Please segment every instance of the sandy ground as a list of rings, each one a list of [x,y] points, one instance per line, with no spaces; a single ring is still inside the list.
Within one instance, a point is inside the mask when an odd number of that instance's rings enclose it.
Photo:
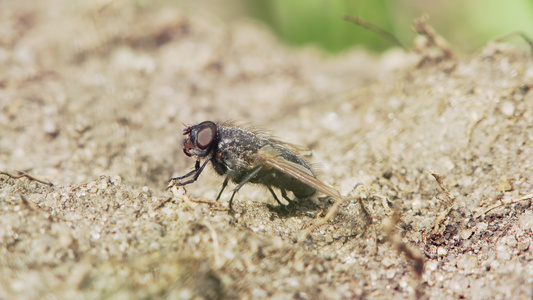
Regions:
[[[50,0],[44,1],[0,1],[0,170],[7,173],[0,176],[0,299],[137,299],[156,298],[185,299],[275,299],[402,298],[531,299],[533,288],[533,214],[531,207],[533,188],[533,61],[530,54],[503,44],[491,44],[470,56],[458,54],[448,58],[439,48],[423,48],[407,53],[396,50],[377,57],[358,50],[330,58],[312,49],[294,50],[286,48],[260,26],[247,20],[224,22],[208,14],[185,12],[175,7],[140,6],[126,1],[91,3]],[[194,184],[187,186],[187,194],[166,192],[167,179],[192,170],[195,162],[182,153],[182,124],[194,124],[204,120],[223,121],[232,119],[264,128],[283,140],[306,147],[306,158],[315,165],[322,179],[353,199],[344,202],[335,218],[312,232],[306,241],[297,244],[293,239],[314,220],[297,210],[281,212],[267,189],[248,184],[236,196],[234,215],[228,214],[227,205],[231,190],[224,193],[220,202],[213,203],[223,179],[209,170]],[[397,251],[404,246],[425,261],[420,276],[408,251]],[[330,208],[331,201],[322,197],[310,200]],[[361,199],[371,218],[366,218],[357,200]],[[441,186],[431,172],[441,176]],[[31,175],[19,177],[19,170]]]

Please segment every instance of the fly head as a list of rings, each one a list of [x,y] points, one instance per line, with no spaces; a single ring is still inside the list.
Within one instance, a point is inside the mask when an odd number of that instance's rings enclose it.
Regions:
[[[210,121],[205,121],[197,125],[189,126],[182,131],[184,131],[183,135],[188,135],[184,142],[184,146],[183,151],[188,156],[197,156],[202,158],[208,156],[217,143],[217,125]]]

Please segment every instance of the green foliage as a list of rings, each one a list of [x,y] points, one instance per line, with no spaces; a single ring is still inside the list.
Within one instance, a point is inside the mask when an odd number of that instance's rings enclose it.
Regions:
[[[342,19],[345,14],[359,17],[388,31],[398,38],[406,45],[412,44],[414,34],[411,30],[411,20],[424,14],[428,14],[430,18],[429,23],[455,48],[468,51],[477,49],[489,40],[510,32],[520,30],[533,38],[533,0],[514,0],[510,1],[494,0],[436,0],[432,1],[342,0],[242,0],[251,10],[252,15],[268,24],[283,40],[292,45],[315,44],[330,52],[339,52],[358,44],[376,51],[382,51],[392,45],[382,37],[375,33]]]
[[[342,16],[347,14],[354,15],[371,20],[380,26],[388,30],[392,29],[392,17],[388,11],[387,1],[381,0],[362,2],[343,0],[328,1],[322,0],[255,0],[252,13],[258,18],[264,21],[284,40],[293,45],[316,44],[331,52],[337,52],[356,44],[362,44],[374,50],[383,50],[389,46],[388,42],[375,34],[365,29],[343,20]]]

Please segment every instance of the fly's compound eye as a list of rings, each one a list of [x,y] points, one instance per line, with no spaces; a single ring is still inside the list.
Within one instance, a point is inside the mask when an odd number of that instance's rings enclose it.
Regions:
[[[184,146],[183,150],[186,155],[191,156],[206,157],[210,152],[213,147],[216,147],[216,142],[217,128],[216,124],[210,121],[206,121],[196,125],[185,128],[185,132],[190,136],[184,141]]]
[[[204,150],[208,148],[212,143],[215,137],[216,133],[216,129],[214,124],[206,124],[206,126],[198,131],[196,139],[196,144],[199,149]]]

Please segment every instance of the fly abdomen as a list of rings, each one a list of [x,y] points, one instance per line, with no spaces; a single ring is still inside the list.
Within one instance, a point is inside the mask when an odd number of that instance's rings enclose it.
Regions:
[[[278,187],[279,189],[283,189],[291,191],[297,198],[304,198],[312,196],[316,193],[316,189],[313,188],[297,179],[282,173],[282,179]]]
[[[275,187],[281,190],[291,191],[296,198],[304,198],[312,196],[316,193],[316,189],[291,176],[284,173],[275,169],[268,169],[260,172],[253,178],[249,181],[253,183],[263,184],[267,186]]]

